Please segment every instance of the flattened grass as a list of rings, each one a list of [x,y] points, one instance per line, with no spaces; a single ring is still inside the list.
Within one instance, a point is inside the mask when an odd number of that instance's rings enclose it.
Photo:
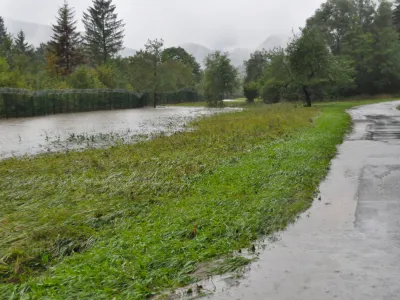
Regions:
[[[231,254],[235,250],[247,247],[259,237],[283,228],[311,205],[316,188],[326,174],[330,160],[336,155],[336,145],[340,143],[350,124],[350,119],[343,110],[353,104],[342,103],[323,107],[307,108],[284,105],[264,106],[244,111],[213,116],[192,123],[196,130],[133,145],[122,145],[108,149],[38,156],[34,158],[12,159],[0,162],[0,295],[5,298],[94,299],[144,299],[166,288],[181,286],[195,280],[192,275],[200,263]]]

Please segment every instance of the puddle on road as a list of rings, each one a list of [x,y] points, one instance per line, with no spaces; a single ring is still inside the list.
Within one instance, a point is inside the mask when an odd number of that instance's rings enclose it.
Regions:
[[[400,116],[395,116],[373,115],[367,115],[366,118],[371,122],[367,127],[366,139],[370,140],[381,141],[400,140]]]
[[[170,134],[174,132],[186,130],[186,125],[196,118],[209,115],[240,110],[233,108],[177,107],[162,107],[155,109],[149,108],[124,110],[102,111],[53,115],[40,117],[0,120],[0,159],[16,156],[31,155],[48,152],[54,152],[111,146],[120,143],[132,143],[161,134]]]

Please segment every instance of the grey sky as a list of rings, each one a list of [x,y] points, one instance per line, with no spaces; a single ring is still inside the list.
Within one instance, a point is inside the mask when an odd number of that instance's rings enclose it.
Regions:
[[[292,30],[304,25],[305,20],[320,6],[323,0],[114,0],[119,16],[126,24],[126,31],[125,46],[140,49],[148,38],[164,38],[167,45],[175,45],[187,42],[195,42],[213,48],[221,44],[232,47],[254,48],[260,44],[271,34],[280,34],[289,35]],[[9,18],[45,24],[53,23],[58,8],[65,0],[0,0],[0,15]],[[78,18],[81,19],[82,13],[90,4],[92,0],[69,0],[70,4],[75,8]],[[83,24],[79,23],[81,30]]]

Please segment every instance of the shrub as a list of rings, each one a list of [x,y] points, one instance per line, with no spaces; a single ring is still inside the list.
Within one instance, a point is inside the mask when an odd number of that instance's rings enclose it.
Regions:
[[[250,82],[243,85],[243,91],[246,98],[249,103],[254,103],[254,101],[259,95],[257,82]]]

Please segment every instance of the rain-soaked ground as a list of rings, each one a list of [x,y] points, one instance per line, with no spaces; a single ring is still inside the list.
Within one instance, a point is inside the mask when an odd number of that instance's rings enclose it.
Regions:
[[[354,121],[354,131],[339,148],[338,155],[333,161],[330,173],[320,187],[321,198],[316,200],[311,209],[302,215],[300,219],[279,235],[278,241],[268,244],[266,249],[259,248],[259,259],[251,265],[241,278],[225,276],[198,283],[202,288],[201,292],[212,293],[208,299],[225,300],[239,299],[304,300],[328,300],[333,299],[352,300],[400,300],[400,112],[396,108],[400,102],[400,101],[359,107],[349,111]]]
[[[40,117],[0,120],[0,159],[14,156],[31,155],[46,152],[52,152],[76,149],[81,149],[113,145],[119,143],[129,143],[148,138],[155,134],[168,133],[183,130],[188,123],[198,117],[233,110],[228,108],[216,109],[197,107],[162,107],[155,109],[150,108],[92,112],[65,114],[53,115]]]

